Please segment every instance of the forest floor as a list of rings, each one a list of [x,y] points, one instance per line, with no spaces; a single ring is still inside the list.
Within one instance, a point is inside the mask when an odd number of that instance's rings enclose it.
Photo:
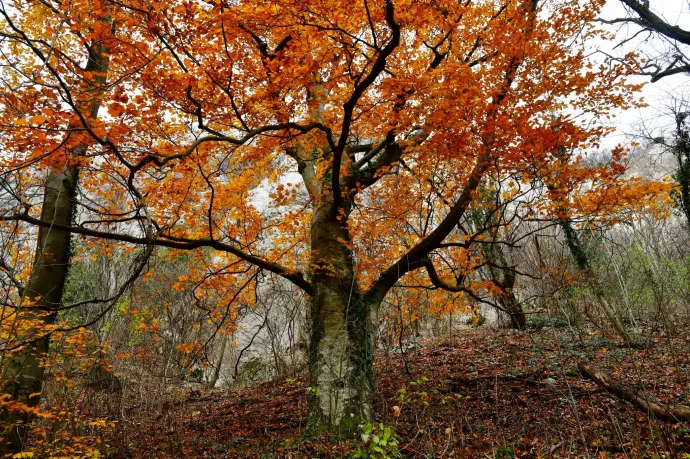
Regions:
[[[662,422],[602,390],[578,371],[577,360],[582,360],[622,381],[627,388],[664,404],[690,405],[690,337],[686,326],[670,339],[661,331],[648,331],[649,346],[633,350],[616,345],[616,340],[595,330],[577,331],[570,328],[550,328],[520,332],[482,328],[461,331],[453,339],[425,341],[419,350],[402,353],[378,354],[376,363],[379,404],[376,423],[391,427],[397,435],[401,457],[478,457],[500,458],[523,457],[667,457],[690,458],[690,423]],[[116,436],[110,439],[111,457],[350,457],[358,448],[365,452],[372,442],[338,443],[325,438],[301,441],[307,413],[307,384],[305,375],[297,378],[260,384],[252,387],[188,394],[174,402],[159,417],[146,421],[119,422]]]

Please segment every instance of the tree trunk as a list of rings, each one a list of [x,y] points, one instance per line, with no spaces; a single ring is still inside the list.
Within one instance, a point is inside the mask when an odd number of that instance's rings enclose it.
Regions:
[[[524,330],[526,326],[526,318],[524,312],[513,291],[512,287],[507,288],[501,287],[503,291],[499,297],[499,301],[509,316],[512,329],[519,330]]]
[[[675,113],[676,121],[676,140],[674,150],[677,162],[677,168],[674,177],[679,186],[679,204],[685,216],[688,227],[690,230],[690,132],[686,123],[688,115],[687,112]]]
[[[483,244],[482,253],[487,261],[491,262],[488,266],[487,270],[491,280],[502,292],[497,299],[500,306],[510,319],[510,325],[512,329],[521,330],[525,328],[526,320],[522,307],[515,294],[514,290],[516,279],[516,271],[508,266],[506,254],[499,238],[499,229],[506,225],[501,212],[495,212],[502,207],[498,189],[494,187],[482,190],[483,199],[493,203],[496,209],[487,209],[481,206],[473,207],[470,213],[470,217],[478,231],[485,230],[485,226],[494,227],[486,232],[493,244]]]
[[[213,375],[211,379],[208,384],[208,388],[214,389],[220,377],[221,370],[224,359],[226,349],[228,340],[228,336],[222,335],[222,342],[220,351],[214,370]]]
[[[521,330],[525,329],[526,323],[525,315],[521,305],[514,292],[516,277],[515,271],[507,267],[506,259],[500,246],[496,244],[492,249],[498,253],[496,259],[502,266],[506,266],[506,269],[501,269],[499,273],[494,267],[490,267],[490,271],[494,282],[501,288],[502,292],[498,297],[498,301],[507,313],[510,319],[512,329]]]
[[[492,280],[502,291],[498,298],[498,302],[510,318],[510,325],[512,329],[521,330],[525,329],[526,323],[525,315],[521,305],[516,296],[514,290],[516,279],[516,272],[507,265],[506,258],[500,245],[495,244],[493,245],[485,246],[485,255],[489,261],[493,262],[497,266],[489,266],[489,272]],[[501,266],[505,268],[497,267]]]
[[[57,314],[53,309],[60,304],[68,270],[70,246],[70,233],[48,227],[41,227],[39,231],[34,266],[22,300],[21,321],[32,321],[35,336],[19,337],[30,344],[13,354],[3,369],[3,375],[7,385],[5,390],[12,395],[12,401],[25,407],[32,408],[38,405],[44,373],[42,362],[48,352],[49,338],[43,328],[53,324]],[[72,166],[60,171],[51,171],[46,180],[41,219],[60,225],[71,225],[77,181],[77,170]],[[0,421],[8,431],[0,445],[0,452],[17,452],[23,448],[30,416],[24,411],[0,413]]]
[[[20,320],[30,324],[34,335],[19,337],[26,345],[9,357],[2,369],[4,391],[12,395],[12,401],[26,408],[38,407],[45,370],[43,362],[48,352],[50,336],[45,329],[53,324],[57,316],[57,309],[60,305],[67,276],[70,256],[70,232],[40,226],[33,268],[21,301],[21,308],[17,314]],[[58,225],[70,226],[75,209],[75,202],[78,177],[78,167],[67,164],[60,168],[54,168],[49,171],[45,184],[41,220]],[[75,101],[85,101],[78,107],[88,119],[96,119],[101,100],[101,94],[107,78],[110,51],[105,42],[99,41],[87,46],[89,59],[83,72],[89,76],[84,87],[74,88],[72,96]],[[25,410],[9,411],[0,411],[0,424],[3,430],[0,442],[0,453],[14,453],[23,449],[31,417]],[[81,156],[87,151],[84,145],[75,145],[71,152],[73,156]],[[110,33],[114,32],[112,18],[108,15],[99,18],[109,25]]]
[[[310,308],[311,335],[309,353],[310,383],[310,411],[307,431],[309,435],[317,435],[329,432],[343,438],[356,436],[359,424],[369,422],[373,416],[375,387],[374,383],[373,364],[375,314],[376,306],[365,300],[354,276],[352,251],[349,245],[349,236],[346,225],[329,216],[327,204],[314,210],[311,233],[314,295]]]

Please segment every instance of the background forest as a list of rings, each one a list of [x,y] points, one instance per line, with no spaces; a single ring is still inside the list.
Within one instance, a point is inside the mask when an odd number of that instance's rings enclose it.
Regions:
[[[0,143],[0,454],[10,457],[690,457],[690,126],[688,5],[668,0],[652,4],[635,0],[437,0],[287,1],[16,0],[0,4]],[[641,97],[653,88],[671,88],[649,106]]]

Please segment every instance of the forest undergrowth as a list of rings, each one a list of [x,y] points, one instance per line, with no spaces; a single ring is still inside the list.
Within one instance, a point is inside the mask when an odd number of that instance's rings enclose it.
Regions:
[[[379,353],[376,360],[378,399],[376,422],[362,428],[363,435],[358,442],[342,442],[326,437],[308,440],[302,438],[307,418],[307,376],[264,383],[244,388],[210,391],[187,389],[170,395],[162,407],[145,418],[123,402],[123,418],[104,440],[110,458],[140,457],[479,457],[500,458],[523,457],[690,457],[690,422],[663,422],[611,394],[580,373],[578,361],[604,371],[632,393],[663,406],[690,405],[690,335],[683,325],[670,335],[657,328],[642,328],[647,343],[636,350],[620,346],[614,336],[595,330],[548,326],[521,332],[483,327],[463,330],[446,339],[422,342],[418,349],[402,353]]]

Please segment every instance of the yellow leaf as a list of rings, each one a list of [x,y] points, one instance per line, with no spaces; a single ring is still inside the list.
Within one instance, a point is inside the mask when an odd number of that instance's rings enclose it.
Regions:
[[[39,125],[43,123],[44,122],[48,121],[48,117],[42,115],[38,115],[30,118],[30,123],[34,125]]]
[[[17,453],[12,456],[13,459],[30,458],[34,457],[34,453],[32,452],[19,452],[21,453]]]

